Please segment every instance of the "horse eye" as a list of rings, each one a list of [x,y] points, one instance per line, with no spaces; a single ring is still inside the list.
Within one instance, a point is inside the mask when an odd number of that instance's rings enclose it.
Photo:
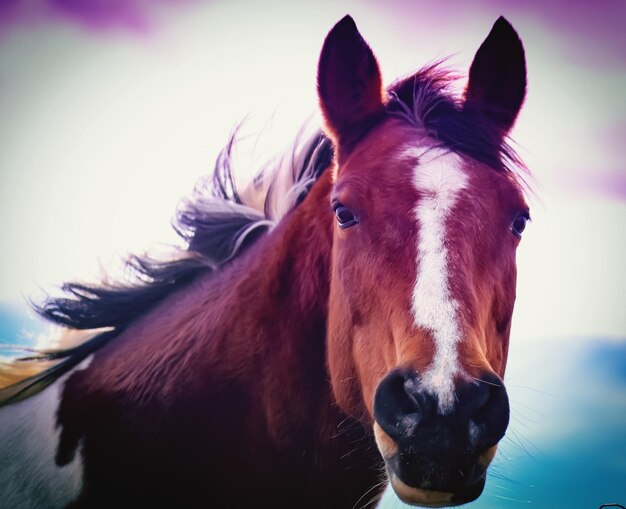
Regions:
[[[525,229],[527,221],[531,219],[528,212],[523,212],[516,217],[511,226],[511,231],[516,237],[521,238],[522,234]]]
[[[357,219],[351,210],[347,207],[337,202],[333,202],[333,207],[339,227],[345,229],[350,227],[358,223]]]

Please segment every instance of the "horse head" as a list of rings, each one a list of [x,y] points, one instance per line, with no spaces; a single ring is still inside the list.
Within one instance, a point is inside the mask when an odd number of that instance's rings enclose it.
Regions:
[[[529,214],[517,177],[501,162],[506,150],[505,138],[520,111],[527,87],[523,46],[510,24],[501,17],[479,49],[470,68],[468,84],[462,100],[452,101],[443,92],[446,78],[434,68],[411,76],[385,91],[377,61],[349,16],[333,27],[325,40],[318,67],[318,92],[326,129],[334,144],[333,185],[329,205],[335,213],[328,326],[328,363],[334,396],[343,411],[372,428],[393,489],[406,502],[431,506],[452,505],[473,501],[484,489],[485,473],[509,422],[509,402],[503,381],[516,288],[516,249]]]

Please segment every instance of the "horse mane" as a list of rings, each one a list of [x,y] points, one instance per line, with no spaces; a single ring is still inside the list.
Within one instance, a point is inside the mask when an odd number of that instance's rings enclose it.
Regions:
[[[303,201],[313,184],[333,161],[332,141],[319,131],[308,137],[298,136],[291,151],[272,166],[265,165],[246,189],[240,191],[236,186],[232,164],[233,149],[237,141],[237,128],[218,156],[212,174],[199,181],[190,197],[182,201],[173,220],[173,228],[187,245],[170,260],[160,260],[147,256],[131,255],[125,263],[129,274],[128,281],[94,284],[70,282],[63,285],[64,297],[48,298],[41,304],[32,304],[36,312],[52,323],[71,329],[87,330],[100,329],[98,333],[77,346],[47,350],[37,350],[31,355],[18,359],[16,363],[40,362],[43,366],[55,360],[52,366],[0,390],[0,406],[36,393],[78,364],[96,350],[116,337],[130,324],[168,296],[200,276],[218,270],[249,247]],[[462,101],[449,90],[457,78],[439,63],[435,63],[406,78],[394,82],[388,89],[387,111],[390,115],[398,117],[423,130],[443,147],[488,165],[497,171],[510,173],[519,179],[516,169],[524,167],[507,140],[503,140],[496,126],[481,112],[463,110]]]
[[[9,363],[0,362],[0,366],[10,384],[0,390],[0,406],[24,399],[42,390],[102,346],[121,334],[130,324],[178,289],[182,288],[198,277],[218,270],[249,247],[303,200],[312,185],[332,161],[333,153],[331,141],[319,132],[306,138],[298,135],[291,151],[279,159],[269,171],[261,170],[248,187],[241,192],[237,188],[232,167],[232,156],[238,133],[237,128],[218,155],[212,174],[199,180],[190,196],[181,201],[172,222],[173,228],[185,243],[185,247],[174,253],[170,259],[162,260],[146,255],[130,255],[125,262],[127,277],[126,281],[95,283],[69,282],[62,285],[65,297],[48,297],[42,304],[30,303],[34,310],[49,322],[67,329],[86,331],[86,339],[76,345],[49,349],[14,348],[30,353]]]
[[[174,229],[184,242],[186,247],[175,253],[172,259],[161,260],[145,255],[130,255],[125,264],[128,274],[128,281],[101,284],[65,283],[61,288],[68,296],[59,298],[49,298],[41,305],[32,305],[39,315],[56,324],[80,330],[112,327],[120,332],[130,323],[173,292],[189,283],[200,275],[217,270],[245,250],[270,229],[290,210],[299,204],[312,184],[332,160],[331,143],[319,133],[304,141],[297,140],[289,157],[283,157],[269,175],[260,172],[243,195],[236,187],[232,165],[232,153],[237,137],[236,129],[231,135],[227,144],[219,154],[212,174],[199,180],[191,195],[181,201],[172,223]],[[283,184],[290,190],[276,197],[276,186]],[[262,193],[263,212],[254,208],[257,200]]]
[[[430,137],[439,142],[436,146],[452,151],[480,162],[497,171],[509,174],[520,185],[527,187],[523,177],[529,172],[507,137],[503,137],[501,131],[482,110],[465,107],[463,97],[457,97],[452,88],[458,81],[457,75],[442,65],[444,61],[436,61],[408,77],[397,80],[388,88],[390,97],[387,108],[390,113],[403,118],[411,124],[424,130]]]

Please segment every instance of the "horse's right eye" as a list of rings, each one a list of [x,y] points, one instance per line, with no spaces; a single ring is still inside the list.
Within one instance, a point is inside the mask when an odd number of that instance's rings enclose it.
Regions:
[[[358,220],[351,210],[347,207],[338,202],[333,202],[333,208],[339,227],[343,229],[348,228],[358,223]]]
[[[530,219],[530,214],[526,211],[521,213],[516,217],[511,226],[511,232],[517,237],[521,239],[523,231],[525,230],[526,224]]]

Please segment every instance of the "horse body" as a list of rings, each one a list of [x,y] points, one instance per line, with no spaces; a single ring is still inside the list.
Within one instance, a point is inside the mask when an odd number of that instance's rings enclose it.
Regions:
[[[327,175],[304,205],[293,211],[295,217],[258,241],[258,249],[244,254],[218,273],[207,275],[169,297],[96,353],[88,368],[75,370],[63,384],[63,398],[57,414],[62,436],[50,440],[59,470],[84,457],[83,493],[74,506],[97,507],[182,504],[187,507],[204,506],[208,500],[250,505],[269,498],[276,507],[292,507],[296,499],[301,507],[326,507],[357,500],[378,478],[375,447],[370,435],[335,408],[326,378],[324,345],[332,213],[327,203],[330,180]],[[319,221],[319,208],[327,208],[326,221]],[[320,250],[306,249],[313,238]],[[41,394],[60,391],[58,383]],[[16,405],[36,403],[35,397]]]
[[[475,58],[463,108],[443,93],[446,77],[431,68],[392,86],[390,100],[383,93],[377,63],[349,17],[333,28],[324,45],[318,72],[320,100],[334,152],[305,196],[268,232],[217,271],[200,270],[131,319],[85,363],[36,396],[3,409],[0,419],[33,421],[24,414],[61,395],[56,418],[61,433],[47,441],[48,460],[66,480],[67,497],[46,500],[45,507],[199,506],[346,507],[369,503],[383,488],[384,467],[397,494],[406,501],[433,506],[462,503],[476,498],[483,489],[485,470],[508,423],[508,401],[502,384],[515,291],[515,248],[528,213],[517,180],[501,161],[508,153],[503,140],[521,107],[519,72],[524,53],[493,87],[482,75],[493,72],[494,45],[520,51],[521,45],[509,24],[500,20]],[[75,301],[54,303],[54,317],[82,320],[89,315],[80,302],[101,304],[111,295],[80,286]],[[16,500],[31,490],[14,484],[0,486]],[[510,78],[512,95],[501,92]],[[195,237],[189,248],[202,243]]]
[[[278,507],[293,505],[295,499],[303,507],[319,507],[358,498],[378,473],[371,469],[374,448],[354,452],[354,440],[371,440],[360,426],[351,426],[334,404],[326,378],[324,341],[328,287],[327,274],[332,216],[329,210],[326,221],[310,221],[310,228],[294,227],[320,210],[314,199],[294,211],[297,216],[260,240],[257,253],[247,253],[217,274],[206,275],[178,294],[173,294],[109,345],[98,351],[89,369],[75,372],[66,384],[58,419],[63,429],[58,453],[69,460],[82,439],[82,454],[87,459],[83,504],[108,506],[123,486],[124,496],[135,503],[183,502],[190,508],[208,501],[237,499],[237,504],[254,503],[267,497]],[[313,253],[304,249],[314,237],[321,249]],[[360,479],[357,487],[346,491],[351,476]],[[326,185],[315,190],[323,200]],[[346,455],[343,469],[335,459]],[[247,277],[237,277],[245,265]],[[121,483],[112,491],[113,478]]]

